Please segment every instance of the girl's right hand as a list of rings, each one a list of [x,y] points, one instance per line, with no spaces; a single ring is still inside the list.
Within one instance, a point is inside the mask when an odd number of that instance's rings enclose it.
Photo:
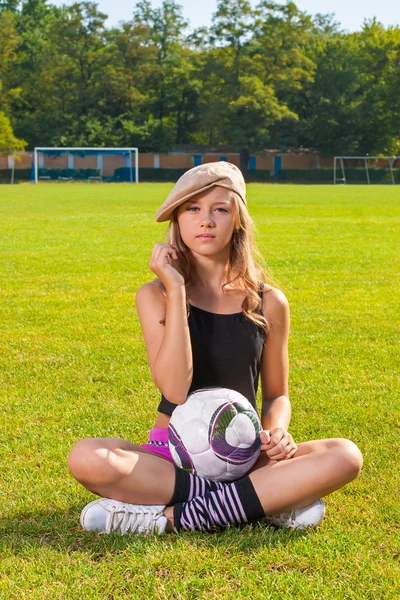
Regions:
[[[167,292],[172,289],[184,286],[185,282],[183,277],[174,267],[172,263],[177,259],[177,255],[176,246],[165,243],[156,243],[153,248],[152,255],[150,260],[149,267],[157,276],[165,286]]]

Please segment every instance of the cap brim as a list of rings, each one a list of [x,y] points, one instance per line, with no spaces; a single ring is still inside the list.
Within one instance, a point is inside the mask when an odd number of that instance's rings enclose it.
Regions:
[[[156,222],[163,222],[169,220],[174,210],[179,206],[194,196],[199,194],[210,188],[215,186],[222,187],[229,190],[233,191],[229,185],[225,185],[218,182],[213,182],[188,194],[172,203],[164,206],[165,203],[160,207],[156,213],[156,217],[155,218]],[[239,195],[245,205],[247,205],[246,198],[243,198],[238,192],[234,192]]]

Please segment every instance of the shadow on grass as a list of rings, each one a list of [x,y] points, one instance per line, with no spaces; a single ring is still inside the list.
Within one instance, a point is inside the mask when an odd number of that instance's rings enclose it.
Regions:
[[[49,548],[70,553],[78,552],[86,554],[91,560],[98,560],[107,555],[128,549],[144,555],[153,551],[155,545],[169,551],[185,551],[189,548],[194,549],[198,548],[207,549],[217,548],[221,550],[236,552],[258,551],[261,547],[281,547],[291,543],[294,538],[309,536],[308,532],[297,532],[286,530],[279,530],[263,521],[239,527],[232,527],[211,533],[193,532],[186,532],[157,536],[120,536],[116,534],[102,536],[81,530],[79,519],[82,504],[70,506],[68,510],[54,509],[16,514],[8,518],[2,518],[0,522],[0,548],[13,554],[24,555],[34,549]]]

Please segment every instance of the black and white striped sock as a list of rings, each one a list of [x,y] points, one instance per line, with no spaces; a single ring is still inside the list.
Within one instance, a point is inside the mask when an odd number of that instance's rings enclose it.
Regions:
[[[190,501],[174,504],[174,522],[175,530],[192,530],[211,531],[217,528],[223,528],[231,525],[250,522],[263,518],[265,514],[257,494],[249,477],[230,483],[225,483],[222,488],[208,492],[203,496],[199,496]]]
[[[182,502],[189,501],[199,496],[204,496],[207,492],[222,489],[228,483],[216,482],[203,478],[179,468],[175,466],[175,483],[174,492],[171,500],[168,504],[169,506],[173,506],[178,503]]]

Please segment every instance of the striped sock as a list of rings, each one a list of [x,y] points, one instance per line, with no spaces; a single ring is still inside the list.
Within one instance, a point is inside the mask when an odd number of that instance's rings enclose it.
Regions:
[[[175,486],[173,496],[171,500],[168,504],[169,506],[173,506],[181,502],[190,501],[194,498],[200,496],[204,496],[207,492],[221,489],[228,484],[226,483],[211,481],[188,472],[175,466]]]
[[[175,530],[192,530],[211,531],[217,528],[254,521],[266,516],[249,477],[245,478],[225,485],[220,489],[208,492],[203,496],[199,496],[190,501],[179,503],[174,506],[174,516]]]

